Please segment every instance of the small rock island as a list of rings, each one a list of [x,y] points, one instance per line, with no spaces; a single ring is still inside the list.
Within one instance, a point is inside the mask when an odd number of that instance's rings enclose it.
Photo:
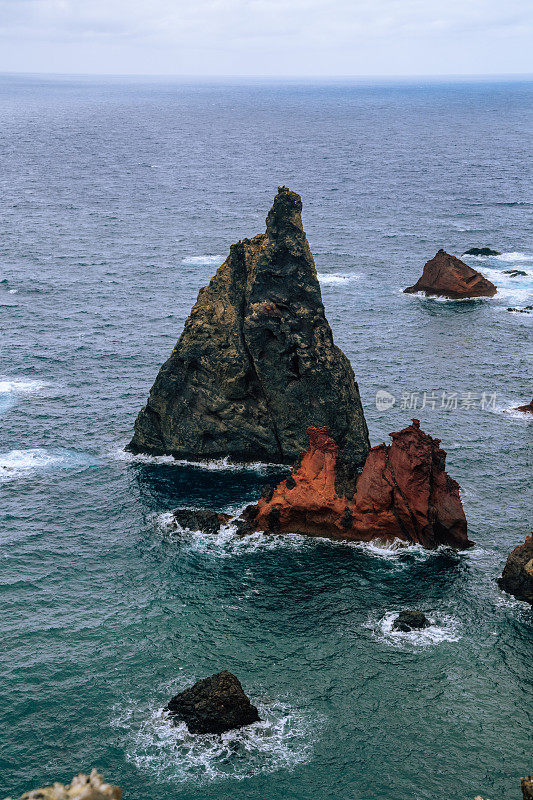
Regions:
[[[133,453],[168,454],[182,459],[201,460],[225,457],[242,462],[260,461],[293,465],[306,446],[308,425],[328,426],[339,447],[339,475],[343,465],[362,467],[370,446],[359,392],[349,360],[333,341],[332,331],[326,318],[314,261],[301,222],[301,196],[281,186],[266,220],[266,233],[233,244],[228,257],[207,286],[201,289],[178,343],[156,378],[147,403],[137,417],[133,439],[127,448]]]
[[[191,687],[173,697],[165,709],[174,722],[184,721],[189,731],[195,734],[218,734],[260,721],[258,710],[249,700],[236,676],[226,670],[199,681]]]
[[[425,264],[422,275],[416,284],[405,289],[404,293],[424,293],[428,296],[439,296],[451,299],[462,299],[486,297],[493,297],[497,291],[497,287],[485,277],[456,257],[440,249],[434,258],[430,260]]]

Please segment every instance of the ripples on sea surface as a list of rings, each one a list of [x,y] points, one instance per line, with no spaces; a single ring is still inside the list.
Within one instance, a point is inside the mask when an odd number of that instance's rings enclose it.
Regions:
[[[498,591],[495,582],[508,552],[531,530],[531,420],[505,410],[531,399],[531,314],[509,313],[507,307],[533,305],[533,260],[530,140],[533,86],[529,83],[372,86],[191,85],[5,77],[0,80],[2,230],[0,240],[0,304],[3,334],[0,366],[1,609],[3,664],[1,716],[1,797],[96,766],[124,787],[124,800],[316,800],[467,800],[480,792],[497,800],[516,800],[519,776],[530,770],[531,611]],[[171,351],[192,303],[234,241],[261,231],[278,184],[286,184],[304,196],[304,223],[322,281],[324,302],[337,341],[354,364],[374,445],[417,416],[448,452],[449,473],[460,482],[475,549],[464,554],[345,545],[294,537],[237,539],[230,526],[214,539],[190,531],[172,538],[164,515],[178,505],[236,509],[255,498],[273,470],[173,465],[170,459],[134,459],[121,452],[160,365]],[[235,672],[261,710],[262,725],[222,737],[194,737],[167,724],[160,710],[176,690],[224,667]],[[470,260],[502,288],[492,301],[452,302],[402,295],[440,246],[458,255],[473,245],[502,250],[502,257]],[[472,408],[410,410],[411,393],[436,390],[477,397]],[[405,607],[424,609],[434,624],[422,634],[392,634],[391,614]],[[395,394],[395,406],[378,412],[374,396],[380,388]],[[495,408],[478,407],[483,391],[497,394]],[[502,272],[515,267],[528,273],[514,279]]]

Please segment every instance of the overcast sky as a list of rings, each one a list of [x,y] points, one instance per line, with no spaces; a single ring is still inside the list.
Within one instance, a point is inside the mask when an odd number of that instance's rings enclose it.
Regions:
[[[533,73],[533,0],[186,0],[0,0],[0,71],[133,74],[295,76],[437,75]]]

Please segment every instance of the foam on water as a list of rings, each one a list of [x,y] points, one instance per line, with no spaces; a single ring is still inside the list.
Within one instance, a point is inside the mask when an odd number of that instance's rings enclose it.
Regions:
[[[358,280],[361,276],[359,274],[346,272],[347,273],[333,273],[327,274],[321,273],[317,273],[317,276],[320,283],[324,285],[333,285],[342,284],[346,282]]]
[[[26,379],[20,379],[0,378],[0,414],[3,414],[15,405],[19,396],[24,395],[31,395],[44,389],[47,384],[41,381]]]
[[[131,453],[125,450],[123,446],[119,446],[110,451],[108,454],[113,460],[117,460],[150,464],[161,464],[191,467],[199,470],[232,472],[253,471],[263,475],[273,471],[280,471],[284,469],[283,465],[264,462],[232,462],[228,457],[202,461],[191,461],[184,459],[177,459],[170,455],[160,456],[154,456],[142,453],[136,454]]]
[[[235,515],[231,521],[221,527],[218,534],[211,534],[182,527],[175,522],[172,511],[154,515],[155,526],[164,535],[174,537],[189,550],[208,555],[217,558],[223,558],[260,551],[284,549],[299,550],[315,550],[317,546],[352,549],[376,558],[394,561],[401,568],[407,567],[413,561],[424,561],[438,554],[446,553],[459,558],[463,554],[445,546],[430,550],[419,544],[410,544],[402,540],[396,539],[391,541],[377,540],[371,542],[336,540],[324,537],[310,536],[294,533],[279,534],[260,532],[243,535],[239,533],[235,522],[245,506],[226,511]]]
[[[60,448],[51,449],[39,448],[32,448],[22,450],[16,449],[0,454],[0,480],[4,481],[47,470],[60,469],[82,469],[99,465],[98,461],[88,454]]]
[[[43,390],[47,385],[45,382],[37,380],[25,379],[20,379],[0,378],[0,394],[30,394]]]
[[[462,637],[459,633],[460,621],[449,615],[437,612],[426,615],[431,625],[421,630],[413,630],[409,632],[393,631],[392,626],[401,609],[397,609],[386,613],[383,617],[377,620],[373,618],[365,625],[372,630],[377,638],[390,645],[400,649],[415,649],[438,645],[444,642],[456,642]]]
[[[225,779],[241,780],[263,773],[292,768],[309,760],[313,751],[313,745],[319,725],[315,716],[299,711],[280,701],[257,702],[261,722],[219,735],[201,735],[189,733],[185,723],[173,724],[163,709],[140,708],[134,703],[115,710],[116,715],[111,724],[125,732],[125,757],[139,769],[171,783],[188,783],[203,784]]]
[[[191,266],[196,265],[220,265],[224,262],[225,258],[224,256],[213,254],[215,255],[206,255],[192,256],[182,259],[182,264]]]

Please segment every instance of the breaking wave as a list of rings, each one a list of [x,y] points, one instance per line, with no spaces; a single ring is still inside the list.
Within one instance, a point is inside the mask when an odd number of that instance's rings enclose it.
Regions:
[[[347,273],[332,273],[328,274],[322,273],[318,273],[317,276],[320,283],[324,285],[333,285],[342,284],[346,282],[360,279],[360,274],[345,272]]]
[[[457,619],[449,615],[439,613],[427,614],[430,626],[421,630],[413,630],[409,632],[393,631],[392,626],[401,609],[388,612],[380,619],[372,619],[368,622],[366,627],[370,628],[378,639],[388,644],[401,649],[421,648],[440,644],[444,642],[457,642],[461,637],[459,632],[460,624]]]
[[[283,465],[265,462],[233,462],[227,457],[219,459],[214,459],[202,461],[191,461],[184,459],[177,459],[170,455],[160,456],[154,456],[146,454],[135,454],[128,452],[121,447],[117,447],[110,453],[110,457],[117,460],[149,464],[163,464],[177,466],[184,466],[200,470],[233,472],[252,471],[261,474],[265,474],[273,471],[278,472],[285,470]]]
[[[196,265],[221,265],[224,261],[226,257],[219,255],[206,255],[192,256],[182,259],[182,264],[191,266]]]
[[[261,721],[220,735],[201,735],[189,733],[184,723],[174,725],[162,709],[141,708],[133,703],[124,708],[115,710],[117,715],[112,721],[112,726],[125,731],[125,757],[140,770],[172,783],[187,783],[203,784],[225,779],[242,780],[263,773],[268,773],[291,768],[310,760],[318,727],[316,715],[299,711],[280,701],[265,701],[257,703]]]
[[[76,451],[58,448],[54,449],[36,448],[28,449],[15,449],[0,454],[0,480],[14,479],[35,473],[55,469],[84,469],[100,464],[97,460],[85,453],[80,453]]]

